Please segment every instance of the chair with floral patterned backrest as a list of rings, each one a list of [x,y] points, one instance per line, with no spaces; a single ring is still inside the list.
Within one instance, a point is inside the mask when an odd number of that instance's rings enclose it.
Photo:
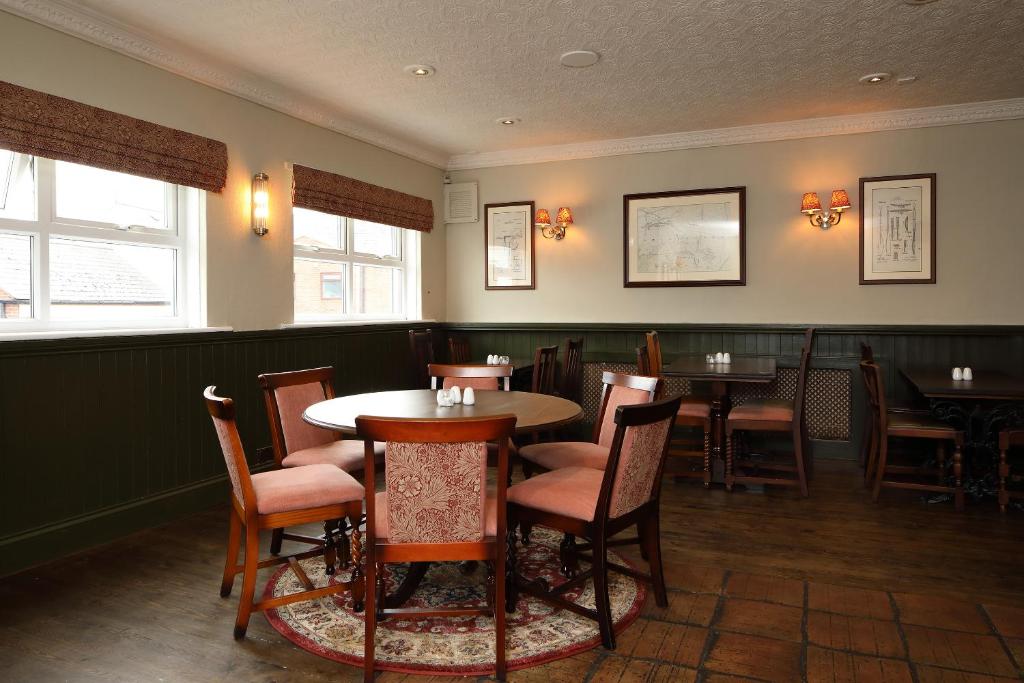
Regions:
[[[668,603],[661,559],[659,505],[662,475],[672,430],[682,399],[677,398],[639,405],[619,405],[614,414],[615,429],[606,467],[602,470],[581,466],[566,467],[541,474],[516,484],[508,489],[508,563],[513,577],[508,594],[509,608],[515,608],[518,589],[558,606],[598,621],[602,642],[607,649],[614,649],[615,642],[608,589],[608,569],[651,582],[657,605],[665,607]],[[568,540],[578,536],[587,542],[573,550],[592,550],[591,556],[578,556],[591,562],[591,568],[551,590],[542,583],[526,580],[516,572],[514,527],[518,524],[540,525],[562,531]],[[649,576],[609,561],[606,552],[610,546],[639,543],[650,566]],[[596,611],[564,599],[565,592],[581,587],[590,578],[594,583]],[[633,538],[611,538],[635,525],[639,534]]]
[[[376,621],[382,617],[403,615],[415,618],[473,615],[492,615],[496,623],[496,678],[505,680],[505,620],[506,484],[508,476],[509,443],[517,420],[513,414],[492,417],[459,419],[402,419],[361,416],[356,418],[357,433],[365,441],[366,489],[376,490],[376,469],[373,452],[373,441],[387,441],[384,490],[367,497],[365,554],[367,586],[364,655],[365,681],[373,680]],[[411,563],[422,568],[424,562],[485,561],[488,570],[487,605],[479,608],[401,609],[387,594],[387,563]],[[493,495],[487,492],[487,442],[497,442],[498,474]]]

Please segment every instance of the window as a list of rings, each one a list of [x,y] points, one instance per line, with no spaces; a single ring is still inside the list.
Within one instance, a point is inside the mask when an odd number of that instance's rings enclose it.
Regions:
[[[198,321],[198,233],[201,191],[122,173],[0,150],[0,332],[57,329],[129,328],[186,326]]]
[[[416,269],[418,260],[419,232],[360,220],[344,218],[296,207],[293,211],[295,321],[325,321],[355,319],[390,320],[419,317],[419,291]]]

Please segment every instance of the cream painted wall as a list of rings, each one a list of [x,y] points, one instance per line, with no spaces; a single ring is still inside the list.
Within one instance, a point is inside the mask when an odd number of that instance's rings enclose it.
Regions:
[[[1024,180],[1024,120],[710,148],[453,172],[453,181],[478,180],[481,203],[532,200],[553,212],[562,204],[572,207],[576,223],[562,243],[536,236],[537,290],[501,292],[483,290],[483,223],[448,225],[448,280],[447,313],[449,321],[578,322],[657,322],[914,324],[921,323],[1024,324],[1024,221],[1019,206]],[[747,287],[625,289],[622,285],[622,194],[742,185],[747,187]],[[937,172],[937,281],[936,285],[864,286],[858,285],[858,178],[921,172]],[[798,210],[802,192],[817,191],[826,202],[832,188],[847,188],[855,205],[839,225],[826,233],[811,227]]]
[[[9,14],[0,11],[0,79],[223,141],[228,147],[229,171],[227,186],[221,194],[207,193],[207,295],[208,325],[246,329],[269,329],[292,321],[292,261],[290,205],[291,177],[286,164],[296,162],[432,199],[436,215],[442,215],[442,171],[429,166],[299,120]],[[444,319],[445,313],[445,257],[445,225],[438,219],[433,232],[422,237],[423,318]],[[256,237],[249,228],[249,191],[252,175],[262,170],[271,177],[271,232],[265,238]]]

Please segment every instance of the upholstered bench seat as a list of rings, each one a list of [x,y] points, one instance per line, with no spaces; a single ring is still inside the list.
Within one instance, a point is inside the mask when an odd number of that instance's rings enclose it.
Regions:
[[[587,467],[565,467],[532,477],[510,487],[507,492],[507,500],[525,507],[586,521],[594,521],[597,502],[605,472],[601,470]]]
[[[677,415],[684,417],[701,418],[705,419],[710,417],[712,407],[710,402],[702,399],[685,399],[684,398]]]
[[[550,442],[523,446],[519,450],[520,457],[533,463],[547,470],[553,470],[569,467],[585,467],[603,471],[606,466],[609,451],[608,447],[588,442]]]
[[[792,421],[794,417],[794,409],[792,401],[780,400],[751,400],[731,409],[728,415],[728,420],[775,421]]]
[[[364,470],[364,446],[362,441],[352,439],[346,440],[333,441],[289,453],[282,461],[282,467],[289,468],[322,464],[331,465],[349,473]],[[374,442],[374,450],[376,462],[382,463],[384,458],[385,442]]]
[[[326,506],[361,500],[364,494],[364,487],[350,475],[332,464],[316,464],[300,467],[294,467],[254,474],[251,478],[259,514],[264,515]]]
[[[388,501],[388,495],[386,491],[375,493],[375,521],[374,528],[376,540],[386,542],[389,536]],[[492,537],[497,537],[497,510],[496,499],[488,497],[485,502],[485,536]]]

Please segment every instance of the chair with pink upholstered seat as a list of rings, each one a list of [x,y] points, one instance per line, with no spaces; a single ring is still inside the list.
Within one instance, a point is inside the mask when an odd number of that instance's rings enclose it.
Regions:
[[[677,398],[638,405],[619,404],[612,411],[613,431],[605,470],[579,466],[566,467],[535,476],[509,488],[507,521],[510,575],[509,606],[514,610],[518,589],[563,608],[597,620],[602,642],[607,649],[615,649],[615,642],[608,589],[608,569],[614,570],[652,584],[657,605],[664,607],[668,604],[661,558],[659,508],[661,479],[673,427],[682,399]],[[572,553],[590,550],[592,555],[580,558],[590,561],[591,568],[550,589],[543,583],[527,580],[516,572],[514,527],[518,524],[543,526],[562,531],[573,544]],[[650,575],[607,561],[607,547],[639,543],[650,568]],[[592,610],[562,598],[566,591],[581,588],[588,579],[593,579],[596,609]],[[632,526],[637,526],[637,537],[611,539]],[[574,537],[583,538],[587,543],[575,545]]]
[[[378,618],[392,616],[412,618],[490,615],[495,619],[496,645],[495,678],[505,679],[505,623],[506,489],[510,440],[516,421],[514,414],[483,418],[451,419],[404,419],[363,416],[356,417],[357,432],[365,441],[367,490],[376,491],[377,470],[373,453],[373,440],[387,441],[384,490],[366,498],[366,572],[369,589],[367,593],[364,650],[364,680],[373,681],[376,625]],[[451,608],[432,609],[388,607],[386,564],[467,561],[485,561],[488,571],[487,606],[476,608]],[[498,473],[493,493],[487,491],[487,442],[496,442],[498,451]]]
[[[251,613],[300,601],[315,599],[351,590],[355,604],[361,603],[364,587],[360,570],[361,562],[358,526],[362,511],[364,488],[351,475],[332,465],[318,464],[250,474],[244,450],[237,428],[233,400],[215,395],[216,387],[210,386],[204,391],[204,398],[221,446],[231,485],[231,504],[229,541],[221,587],[221,597],[230,595],[236,573],[243,573],[242,589],[234,631],[236,640],[244,637]],[[259,531],[315,522],[324,523],[325,533],[322,547],[287,557],[258,560]],[[317,589],[297,561],[323,554],[328,576],[333,575],[337,549],[333,530],[337,519],[349,519],[354,526],[352,547],[354,571],[349,582],[328,582]],[[257,569],[287,562],[307,590],[254,602]],[[245,535],[244,564],[237,564],[243,530]]]
[[[331,366],[303,370],[262,374],[257,377],[263,390],[275,461],[278,467],[287,468],[317,464],[329,464],[358,477],[363,469],[363,443],[357,439],[343,440],[340,433],[309,424],[302,419],[303,412],[312,404],[336,397],[333,382],[334,370]],[[280,550],[283,539],[319,544],[319,539],[287,533],[280,529],[274,532],[270,551],[276,555]],[[377,457],[382,460],[384,453],[384,444],[376,444]]]
[[[471,386],[475,390],[498,390],[509,391],[511,386],[511,379],[514,368],[510,365],[489,365],[471,364],[459,365],[430,363],[428,367],[428,373],[430,377],[431,389],[449,389],[457,385],[461,390]]]
[[[809,494],[807,484],[809,464],[805,459],[809,454],[806,424],[806,390],[814,332],[812,327],[805,332],[804,344],[801,353],[794,400],[776,399],[748,401],[731,409],[726,419],[725,429],[726,441],[726,462],[725,481],[726,489],[731,491],[735,483],[775,484],[798,487],[805,498]],[[737,454],[737,435],[750,432],[787,432],[792,434],[794,465],[765,461],[756,463],[744,457],[745,453]],[[763,470],[794,473],[796,477],[764,476],[757,470]],[[739,469],[754,469],[754,474],[735,474]]]

